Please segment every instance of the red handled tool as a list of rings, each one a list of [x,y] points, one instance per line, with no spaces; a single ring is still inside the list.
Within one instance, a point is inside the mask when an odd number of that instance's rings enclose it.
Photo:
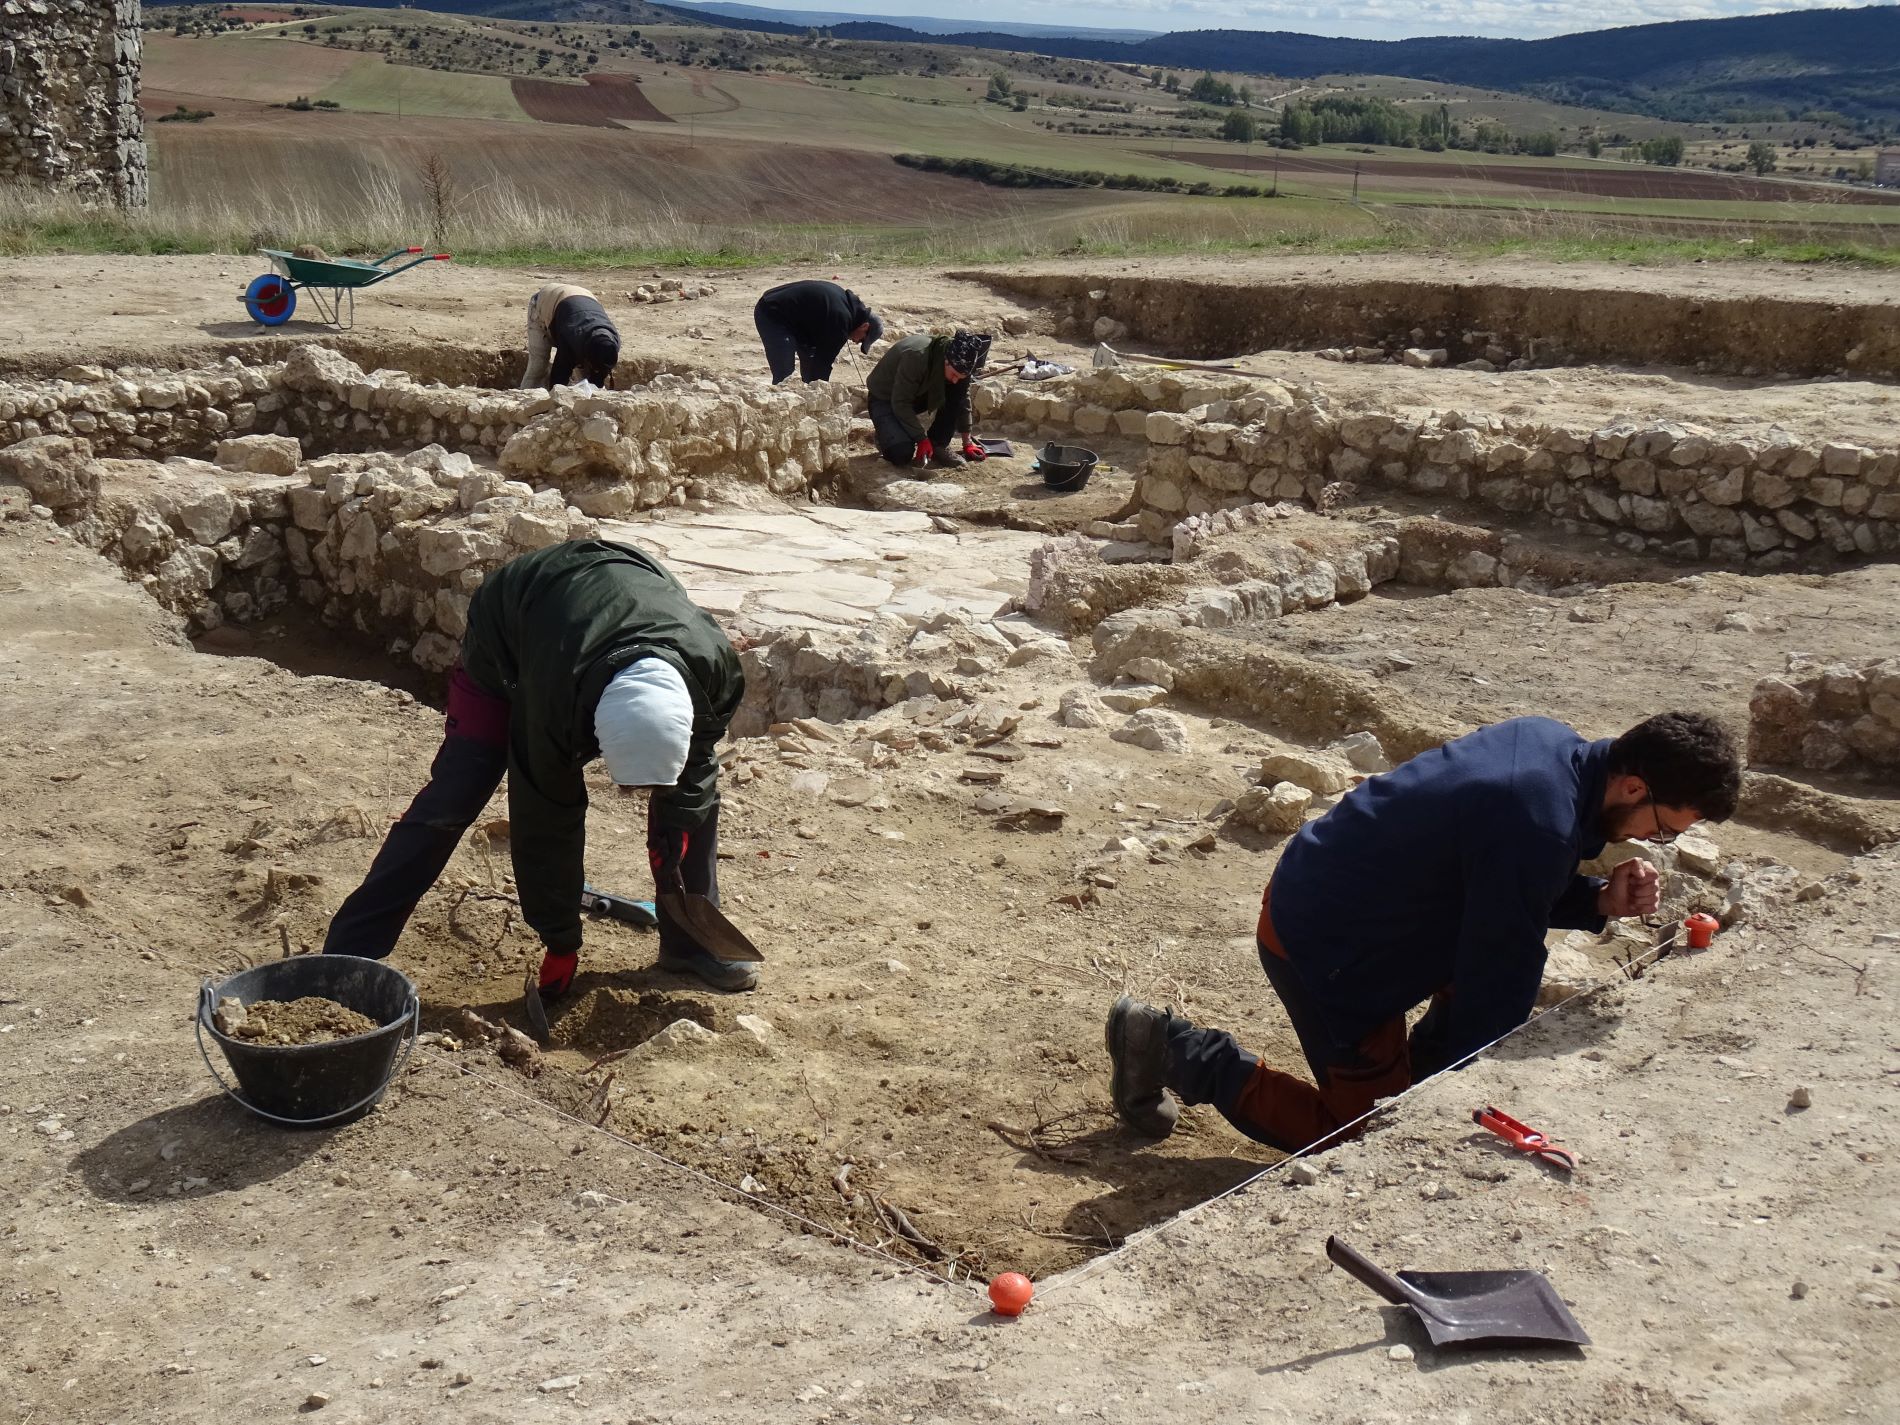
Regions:
[[[1554,1143],[1544,1135],[1492,1106],[1473,1111],[1473,1121],[1479,1126],[1501,1137],[1517,1149],[1537,1156],[1567,1172],[1574,1171],[1577,1159],[1572,1152]]]

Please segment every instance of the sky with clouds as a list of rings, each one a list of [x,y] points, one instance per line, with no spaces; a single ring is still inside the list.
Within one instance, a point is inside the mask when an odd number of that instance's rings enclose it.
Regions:
[[[1787,0],[1766,4],[1744,0],[1519,0],[1359,0],[1355,3],[1305,3],[1301,0],[1086,0],[970,0],[951,10],[924,0],[813,0],[803,5],[772,0],[747,0],[757,5],[857,13],[953,15],[967,21],[997,20],[1160,31],[1233,28],[1381,39],[1444,34],[1531,38],[1627,25],[1841,7],[1819,0]]]

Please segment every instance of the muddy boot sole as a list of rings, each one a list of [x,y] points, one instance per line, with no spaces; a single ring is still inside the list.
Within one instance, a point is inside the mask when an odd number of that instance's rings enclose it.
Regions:
[[[1157,1140],[1171,1135],[1179,1119],[1179,1105],[1165,1086],[1168,1014],[1124,995],[1112,1007],[1105,1026],[1105,1043],[1111,1059],[1111,1097],[1119,1117],[1132,1131]]]

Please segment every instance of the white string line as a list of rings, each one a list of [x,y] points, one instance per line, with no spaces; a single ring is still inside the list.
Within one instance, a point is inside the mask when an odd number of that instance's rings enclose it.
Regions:
[[[1132,1237],[1117,1247],[1045,1283],[1038,1283],[1039,1296],[1069,1287],[1104,1265],[1159,1237],[1218,1203],[1243,1192],[1296,1161],[1343,1140],[1346,1134],[1373,1118],[1393,1111],[1400,1103],[1456,1066],[1448,1068],[1413,1084],[1330,1133],[1221,1192]],[[1607,978],[1579,990],[1509,1030],[1457,1062],[1459,1066],[1474,1061],[1505,1041],[1618,981]],[[1621,979],[1632,979],[1634,969],[1661,957],[1683,937],[1687,928],[1679,926],[1673,934],[1640,956],[1623,963]]]
[[[933,1285],[958,1287],[975,1296],[982,1296],[974,1281],[956,1282],[843,1231],[704,1172],[604,1126],[592,1124],[536,1096],[429,1051],[423,1061],[438,1064],[559,1119],[617,1142],[707,1186],[743,1199],[762,1210],[800,1224],[820,1236],[882,1260]],[[1101,1267],[1154,1240],[1228,1198],[1235,1196],[1301,1159],[1329,1146],[1373,1118],[1395,1110],[1399,1104],[1440,1077],[1437,1073],[1384,1100],[1319,1140],[1129,1239],[1092,1260],[1036,1286],[1042,1297],[1073,1285]],[[1502,1043],[1618,981],[1605,979],[1579,990],[1500,1035],[1460,1061],[1460,1065],[1475,1061]],[[1680,926],[1670,937],[1622,965],[1622,979],[1634,978],[1633,971],[1665,955],[1687,932]],[[591,1188],[619,1206],[635,1205],[630,1200]]]
[[[959,1287],[973,1294],[981,1295],[973,1281],[959,1282],[948,1280],[920,1265],[894,1255],[877,1246],[743,1188],[733,1185],[603,1126],[589,1122],[502,1081],[490,1078],[461,1063],[430,1052],[425,1055],[425,1061],[436,1063],[560,1119],[613,1140],[706,1185],[744,1199],[757,1208],[785,1218],[811,1229],[814,1233],[880,1259],[936,1285]],[[602,1191],[600,1196],[622,1206],[633,1205],[630,1200]]]

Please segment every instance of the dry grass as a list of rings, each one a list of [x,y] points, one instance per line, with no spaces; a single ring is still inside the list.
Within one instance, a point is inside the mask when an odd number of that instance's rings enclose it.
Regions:
[[[192,194],[129,213],[76,200],[0,187],[0,256],[63,253],[234,253],[311,241],[338,254],[381,253],[436,232],[459,259],[487,265],[561,264],[571,268],[651,264],[741,266],[800,259],[872,258],[897,262],[997,261],[1068,254],[1103,255],[1254,251],[1532,253],[1561,261],[1774,260],[1900,267],[1900,247],[1822,227],[1676,222],[1537,209],[1420,209],[1303,201],[1190,199],[1116,194],[1022,206],[1004,216],[961,223],[775,225],[695,221],[664,203],[626,204],[609,191],[571,206],[556,206],[501,178],[457,188],[452,204],[431,204],[426,184],[382,161],[363,163],[351,198],[320,200],[292,191],[265,201]]]

